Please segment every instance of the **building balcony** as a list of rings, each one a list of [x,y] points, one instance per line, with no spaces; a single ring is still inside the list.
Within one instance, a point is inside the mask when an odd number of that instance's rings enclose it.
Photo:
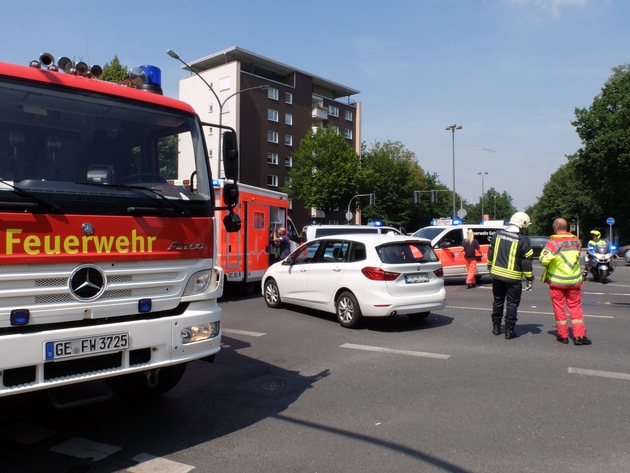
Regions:
[[[327,108],[318,106],[314,106],[312,109],[312,117],[314,121],[325,120],[329,119],[328,118],[328,112]]]

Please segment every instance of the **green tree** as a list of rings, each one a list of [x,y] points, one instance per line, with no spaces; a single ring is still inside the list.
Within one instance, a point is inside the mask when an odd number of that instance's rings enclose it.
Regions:
[[[403,227],[410,231],[415,229],[421,219],[422,207],[413,203],[414,191],[427,189],[427,179],[425,173],[418,163],[414,153],[406,148],[399,142],[388,141],[384,143],[375,142],[369,150],[364,150],[361,160],[360,193],[375,193],[377,202],[372,206],[362,206],[362,217],[366,219],[379,219],[389,226]]]
[[[111,62],[106,63],[103,67],[103,73],[100,79],[106,81],[112,82],[119,83],[127,79],[128,75],[128,70],[125,66],[121,65],[119,59],[117,55],[115,55]]]
[[[491,220],[508,220],[517,211],[513,204],[513,198],[506,192],[499,193],[493,186],[484,193],[484,199],[483,212],[488,215]],[[476,202],[478,203],[467,205],[468,214],[467,219],[467,223],[478,223],[482,221],[482,209],[481,202]]]
[[[568,222],[576,223],[579,218],[581,227],[589,228],[596,220],[595,216],[602,216],[602,210],[596,201],[592,199],[591,193],[585,192],[583,187],[580,183],[580,179],[576,171],[575,161],[569,161],[560,167],[550,178],[543,188],[542,196],[533,207],[531,211],[532,225],[529,230],[529,234],[548,235],[553,234],[552,223],[556,217],[564,217]],[[581,235],[583,242],[589,239],[585,231]]]
[[[359,159],[356,153],[348,144],[346,140],[331,127],[326,127],[307,134],[300,144],[294,155],[294,165],[290,173],[290,185],[283,190],[292,198],[300,198],[307,207],[313,207],[328,212],[349,202],[352,197],[357,194],[359,169]]]
[[[630,173],[630,64],[626,64],[613,69],[613,73],[600,92],[594,99],[589,109],[579,108],[575,109],[576,120],[572,122],[584,146],[568,159],[574,164],[579,188],[596,202],[601,213],[592,215],[591,227],[606,228],[605,218],[610,216],[615,217],[617,223],[615,231],[624,238],[630,237],[630,208],[627,195],[627,184]]]

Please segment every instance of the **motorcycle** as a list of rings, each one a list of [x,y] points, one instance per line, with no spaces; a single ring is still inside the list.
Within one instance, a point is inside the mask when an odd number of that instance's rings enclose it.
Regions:
[[[617,256],[614,251],[614,246],[606,244],[607,245],[599,245],[593,248],[593,253],[587,253],[585,256],[585,273],[584,278],[590,272],[592,275],[594,281],[606,284],[610,275],[615,271]]]

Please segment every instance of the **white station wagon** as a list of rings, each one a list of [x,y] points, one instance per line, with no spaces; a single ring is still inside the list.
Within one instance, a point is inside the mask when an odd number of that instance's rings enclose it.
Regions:
[[[262,291],[266,304],[274,309],[285,303],[306,307],[336,314],[341,326],[353,328],[360,326],[363,317],[383,317],[401,314],[420,319],[427,317],[431,311],[443,309],[446,304],[442,265],[431,247],[430,241],[408,236],[384,234],[344,234],[317,238],[302,245],[282,261],[270,266],[263,276]]]

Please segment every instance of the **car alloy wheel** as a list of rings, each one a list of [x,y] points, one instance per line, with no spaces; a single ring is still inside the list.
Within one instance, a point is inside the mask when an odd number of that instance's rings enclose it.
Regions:
[[[347,291],[340,294],[336,301],[336,312],[339,323],[346,328],[356,328],[362,323],[362,313],[357,300],[353,294]]]
[[[275,280],[270,279],[265,282],[264,289],[264,295],[265,301],[268,307],[273,308],[277,308],[282,304],[280,296],[279,289]]]

